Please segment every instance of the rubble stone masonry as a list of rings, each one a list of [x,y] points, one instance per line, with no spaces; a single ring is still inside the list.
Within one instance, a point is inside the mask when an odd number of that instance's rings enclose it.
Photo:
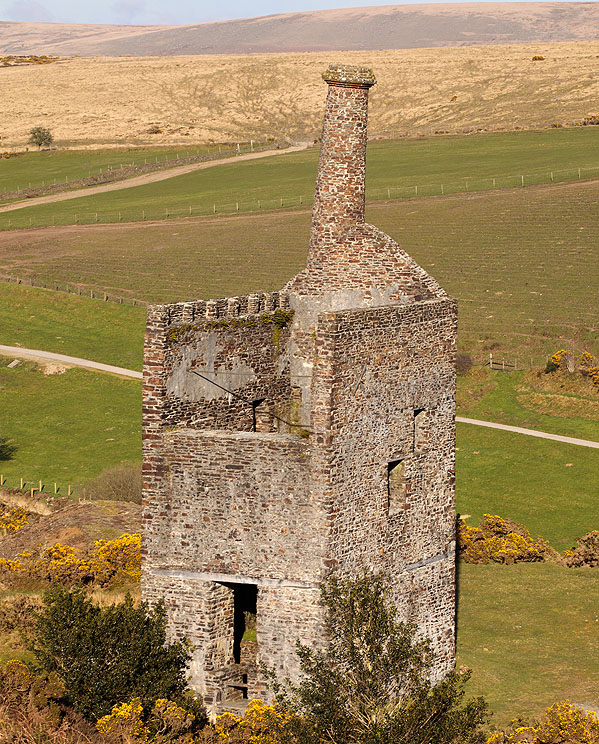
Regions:
[[[438,653],[437,676],[455,664],[454,498],[456,303],[391,238],[364,222],[364,197],[368,90],[376,81],[368,68],[334,65],[324,74],[328,92],[307,266],[279,292],[150,307],[146,331],[143,404],[144,478],[142,592],[146,600],[165,599],[171,636],[188,637],[195,647],[190,679],[214,713],[240,705],[250,697],[270,698],[257,663],[264,662],[283,677],[298,678],[296,640],[315,646],[326,643],[318,585],[328,575],[354,576],[364,570],[388,574],[400,615],[417,622]],[[252,617],[256,618],[256,643],[242,635]]]

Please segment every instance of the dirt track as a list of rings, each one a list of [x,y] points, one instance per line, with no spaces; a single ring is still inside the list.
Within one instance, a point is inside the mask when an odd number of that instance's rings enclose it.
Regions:
[[[288,148],[284,150],[271,150],[245,154],[230,158],[186,165],[141,175],[126,180],[103,184],[74,191],[70,191],[33,198],[23,200],[6,205],[0,207],[0,212],[7,212],[33,206],[69,200],[101,193],[125,189],[165,180],[188,173],[228,163],[250,160],[299,151],[305,149],[303,145]]]

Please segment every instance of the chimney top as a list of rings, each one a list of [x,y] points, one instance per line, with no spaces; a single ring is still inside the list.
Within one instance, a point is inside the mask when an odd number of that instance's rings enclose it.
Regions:
[[[368,88],[377,83],[371,68],[353,65],[331,64],[322,76],[324,81],[333,85],[352,87],[359,87]]]

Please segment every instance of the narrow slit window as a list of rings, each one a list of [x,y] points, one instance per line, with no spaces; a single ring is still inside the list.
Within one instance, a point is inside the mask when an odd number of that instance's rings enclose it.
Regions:
[[[430,429],[429,414],[426,409],[414,409],[414,450],[418,452],[426,450],[429,444],[430,438]]]
[[[404,511],[407,507],[407,500],[409,492],[409,488],[405,473],[406,462],[405,458],[397,460],[390,461],[387,467],[388,477],[387,481],[388,491],[388,512],[390,516]]]

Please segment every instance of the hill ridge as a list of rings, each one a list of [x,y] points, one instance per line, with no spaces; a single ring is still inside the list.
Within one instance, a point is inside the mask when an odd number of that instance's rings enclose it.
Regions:
[[[173,26],[120,25],[0,22],[0,52],[4,54],[50,54],[66,56],[157,56],[350,50],[401,49],[544,42],[594,40],[599,38],[599,2],[470,2],[391,5],[285,13],[240,19]]]

